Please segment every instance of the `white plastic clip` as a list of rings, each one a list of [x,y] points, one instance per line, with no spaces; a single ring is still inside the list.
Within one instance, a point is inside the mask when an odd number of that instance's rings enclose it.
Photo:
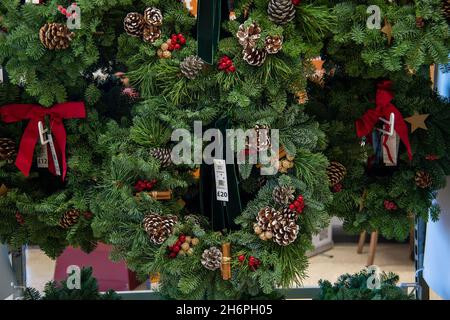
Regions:
[[[389,131],[387,131],[383,129],[377,128],[377,130],[388,136],[393,136],[394,134],[395,128],[394,130],[395,122],[395,114],[391,112],[389,121],[385,119],[380,117],[379,119],[384,123],[388,125],[389,125]]]
[[[48,131],[48,129],[44,129],[43,122],[41,121],[38,122],[39,135],[40,139],[40,143],[43,145],[45,145],[49,143],[49,141],[50,140],[46,139],[46,134]]]

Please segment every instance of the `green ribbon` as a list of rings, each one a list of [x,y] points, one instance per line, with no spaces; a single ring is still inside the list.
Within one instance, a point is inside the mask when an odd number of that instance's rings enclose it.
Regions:
[[[212,165],[202,164],[200,168],[201,172],[200,179],[200,208],[203,215],[209,218],[213,231],[221,231],[225,229],[230,230],[236,230],[240,227],[233,221],[242,213],[241,197],[240,197],[238,177],[238,167],[235,163],[226,165],[228,192],[228,202],[218,201],[216,197],[216,188],[214,166]],[[219,120],[215,123],[215,127],[221,131],[224,138],[226,137],[226,129],[230,129],[231,127],[229,119],[225,118]],[[226,155],[226,143],[222,145],[223,151],[223,155]]]
[[[214,57],[217,49],[220,36],[221,21],[222,1],[220,0],[198,0],[197,15],[197,32],[198,52],[198,56],[208,64],[214,64]]]

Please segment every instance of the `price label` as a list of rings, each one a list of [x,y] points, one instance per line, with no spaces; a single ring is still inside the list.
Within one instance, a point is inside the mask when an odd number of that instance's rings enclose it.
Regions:
[[[50,147],[50,148],[55,169],[55,172],[58,177],[59,176],[61,175],[61,172],[57,156],[56,151],[53,140],[52,136],[49,132],[48,135],[48,143]]]
[[[40,145],[40,152],[37,158],[37,164],[38,168],[48,168],[48,158],[47,145]]]
[[[221,159],[215,159],[213,160],[214,164],[215,178],[216,186],[216,199],[219,201],[228,202],[229,200],[228,187],[227,182],[227,178],[226,165],[225,160]]]

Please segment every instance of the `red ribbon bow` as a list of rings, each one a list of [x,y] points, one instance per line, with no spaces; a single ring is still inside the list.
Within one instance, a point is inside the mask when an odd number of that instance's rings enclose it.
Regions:
[[[376,95],[376,108],[368,110],[361,118],[356,120],[356,128],[358,137],[366,136],[371,133],[376,124],[381,116],[386,119],[389,119],[392,112],[395,116],[395,121],[394,128],[395,130],[406,147],[409,159],[412,160],[412,153],[409,138],[409,131],[401,113],[391,102],[394,96],[391,90],[392,82],[388,80],[384,80],[379,83]],[[386,136],[384,140],[383,145],[386,147],[388,136]]]
[[[35,146],[39,136],[38,121],[44,121],[46,116],[50,116],[50,128],[54,138],[54,143],[59,162],[62,163],[62,179],[65,179],[67,168],[65,151],[66,147],[66,131],[63,123],[63,119],[81,118],[86,118],[85,106],[83,102],[68,102],[57,104],[50,108],[44,108],[39,105],[29,104],[11,104],[0,108],[0,114],[4,122],[8,123],[12,123],[24,120],[30,120],[25,130],[21,140],[19,149],[15,164],[24,175],[28,177],[32,164]],[[55,175],[55,168],[52,157],[49,155],[49,170]]]

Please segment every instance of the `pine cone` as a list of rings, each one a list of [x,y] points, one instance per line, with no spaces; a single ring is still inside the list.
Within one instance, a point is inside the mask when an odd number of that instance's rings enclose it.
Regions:
[[[283,41],[283,37],[281,36],[267,36],[265,40],[265,48],[268,54],[275,54],[279,52],[282,48]]]
[[[7,138],[0,138],[0,161],[5,161],[9,163],[12,163],[16,157],[17,154],[16,145],[15,141],[11,139]]]
[[[424,189],[427,188],[431,187],[432,183],[432,179],[431,175],[428,172],[421,170],[417,172],[416,173],[415,178],[415,182],[417,186]]]
[[[152,148],[150,152],[151,155],[157,160],[161,163],[161,167],[164,168],[169,166],[173,164],[171,157],[171,149],[169,148]]]
[[[296,91],[295,95],[297,98],[297,100],[298,104],[302,105],[307,103],[309,99],[308,94],[306,90],[301,90],[297,92]]]
[[[143,17],[145,23],[149,25],[150,26],[160,27],[162,25],[163,21],[163,16],[161,10],[157,8],[153,7],[149,7],[145,9]]]
[[[219,269],[221,265],[222,257],[222,252],[216,247],[211,247],[210,249],[206,249],[202,254],[202,258],[201,261],[202,265],[207,269],[213,271]]]
[[[254,23],[252,23],[249,27],[245,27],[245,24],[241,24],[236,35],[240,44],[244,47],[244,49],[248,47],[255,48],[257,44],[257,40],[261,37],[261,33],[262,31],[258,24]]]
[[[296,9],[291,0],[270,0],[267,11],[269,16],[270,20],[275,23],[281,25],[285,24],[291,21],[295,18]]]
[[[291,203],[294,199],[295,188],[291,186],[278,186],[274,188],[272,195],[275,202],[281,205],[287,205]]]
[[[275,216],[275,218],[272,222],[272,229],[273,239],[278,245],[282,246],[286,246],[290,244],[296,240],[299,232],[299,227],[296,222],[296,214],[287,209],[286,209],[281,212]]]
[[[264,207],[258,214],[256,218],[256,225],[261,228],[263,232],[267,231],[271,231],[271,224],[274,219],[274,218],[279,212],[275,209],[271,207]]]
[[[333,186],[342,181],[347,173],[346,167],[341,164],[341,163],[334,161],[332,161],[328,167],[327,169],[327,173],[329,180],[330,187],[331,186]]]
[[[444,16],[450,24],[450,0],[443,0],[442,3],[442,8]]]
[[[132,13],[128,13],[124,20],[124,28],[127,34],[131,36],[140,37],[143,35],[144,28],[145,24],[143,16],[139,13],[135,12],[130,12]]]
[[[155,244],[160,245],[171,235],[173,231],[173,227],[178,221],[177,217],[172,215],[167,215],[163,216],[155,213],[151,213],[144,217],[143,222],[144,229],[149,236],[151,241]]]
[[[196,78],[204,66],[204,61],[200,58],[197,56],[188,56],[181,62],[180,66],[182,74],[187,78],[192,80]]]
[[[422,18],[424,17],[416,17],[416,26],[421,29],[422,28],[424,27],[425,23],[424,19]]]
[[[144,28],[143,35],[143,40],[148,43],[153,43],[157,40],[161,38],[161,30],[159,27],[151,26],[147,26]]]
[[[48,23],[40,28],[39,35],[41,43],[49,50],[58,50],[67,49],[70,45],[70,43],[75,34],[69,30],[65,24],[55,23]]]
[[[81,213],[81,211],[76,209],[71,209],[64,213],[64,214],[60,220],[60,225],[62,228],[67,229],[71,227],[77,223],[80,217]]]
[[[243,50],[243,58],[249,65],[256,66],[260,66],[264,63],[267,56],[267,51],[265,50],[249,47],[248,47]]]

